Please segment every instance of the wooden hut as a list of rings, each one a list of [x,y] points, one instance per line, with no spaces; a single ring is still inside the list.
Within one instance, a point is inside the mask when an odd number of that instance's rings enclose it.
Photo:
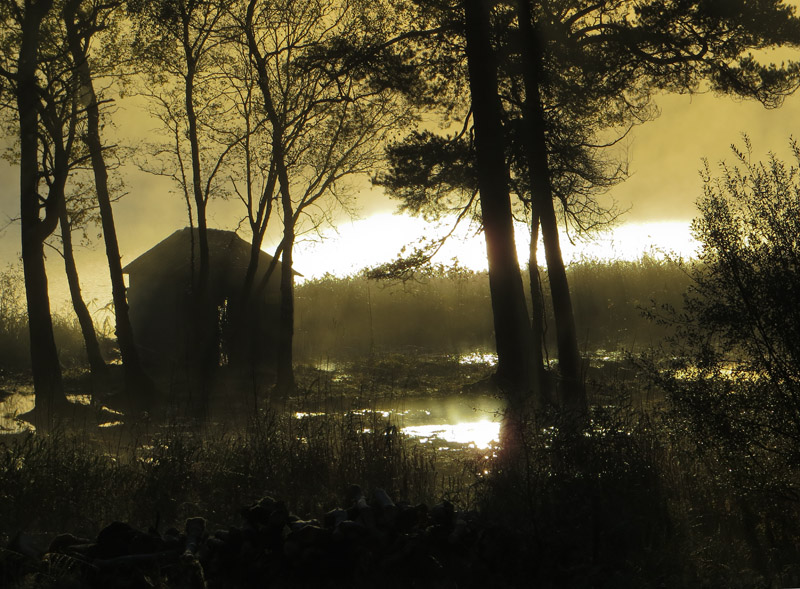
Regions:
[[[184,375],[191,365],[198,341],[204,341],[206,346],[205,361],[216,366],[227,365],[245,368],[271,368],[275,355],[280,297],[279,291],[281,264],[277,262],[264,288],[258,288],[274,258],[261,251],[254,283],[245,305],[242,309],[242,290],[250,257],[250,244],[231,231],[208,229],[209,271],[208,289],[201,303],[198,296],[199,244],[198,230],[186,228],[174,233],[125,266],[122,271],[129,276],[127,294],[135,341],[147,370],[156,374]]]

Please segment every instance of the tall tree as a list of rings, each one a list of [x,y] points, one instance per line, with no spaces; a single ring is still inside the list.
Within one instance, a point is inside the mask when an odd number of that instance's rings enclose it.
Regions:
[[[358,4],[316,0],[300,4],[290,0],[268,3],[257,0],[248,0],[246,8],[238,17],[242,32],[256,76],[270,132],[270,170],[274,169],[283,226],[281,244],[281,304],[277,359],[277,390],[284,393],[295,389],[292,356],[294,313],[294,284],[293,251],[298,232],[310,230],[300,222],[309,221],[312,230],[327,219],[330,206],[347,206],[348,178],[369,173],[380,160],[379,147],[394,128],[407,120],[408,114],[387,92],[386,88],[368,83],[358,69],[350,66],[346,47],[353,38],[364,34]]]
[[[230,179],[238,162],[232,162],[232,154],[243,139],[241,122],[235,114],[235,90],[228,86],[227,69],[238,67],[230,45],[229,23],[225,20],[233,0],[162,0],[152,2],[138,1],[127,2],[137,26],[137,54],[146,68],[145,85],[140,91],[150,99],[151,111],[161,122],[167,134],[154,144],[154,155],[143,165],[148,171],[170,177],[177,182],[186,202],[190,226],[198,225],[190,234],[190,303],[192,316],[186,338],[189,384],[205,400],[219,353],[218,311],[209,294],[210,260],[212,254],[209,250],[207,210],[212,197],[226,198],[232,190]]]
[[[80,0],[66,0],[61,10],[66,31],[66,41],[74,64],[76,80],[81,102],[85,105],[86,121],[86,130],[83,136],[88,150],[94,177],[96,193],[112,287],[112,293],[116,323],[116,334],[124,367],[127,392],[130,400],[148,407],[152,399],[154,385],[143,369],[135,343],[129,316],[124,280],[109,187],[108,172],[101,135],[101,123],[100,102],[95,90],[89,52],[93,37],[107,26],[115,17],[114,12],[119,10],[122,2],[84,2]]]
[[[35,387],[37,425],[47,427],[58,414],[69,406],[63,390],[61,370],[54,338],[43,249],[45,240],[55,230],[58,220],[58,202],[55,193],[40,196],[39,150],[40,146],[39,111],[41,106],[37,78],[37,72],[40,56],[41,26],[53,6],[52,0],[25,0],[21,4],[17,2],[3,2],[1,6],[6,38],[17,48],[16,58],[9,64],[4,63],[2,73],[13,89],[19,128],[20,196],[22,251],[30,335],[31,363]]]
[[[498,356],[497,375],[501,389],[514,401],[528,397],[531,387],[530,360],[533,354],[529,322],[514,238],[513,219],[508,183],[508,168],[505,161],[505,145],[495,57],[491,44],[489,8],[483,0],[464,0],[466,47],[471,101],[474,118],[478,184],[484,235],[486,242],[491,296]]]
[[[548,157],[548,147],[546,123],[539,86],[543,71],[543,58],[533,26],[529,0],[517,0],[517,18],[520,36],[530,42],[522,51],[523,75],[525,94],[523,117],[525,150],[529,175],[529,185],[532,196],[531,207],[541,226],[547,264],[551,296],[556,324],[559,369],[562,379],[562,403],[572,411],[585,412],[588,407],[581,380],[581,363],[570,293],[560,247],[558,229],[554,207],[551,175]],[[532,232],[531,251],[535,251],[534,232]],[[538,292],[534,295],[535,283],[531,282],[532,297],[538,296]],[[539,271],[536,267],[529,267],[531,274]]]
[[[196,288],[202,293],[207,287],[210,254],[208,246],[206,213],[209,201],[220,190],[218,174],[231,147],[222,136],[226,136],[224,125],[230,121],[228,109],[230,104],[225,98],[226,89],[221,85],[224,54],[223,18],[232,0],[160,0],[153,2],[134,0],[127,4],[137,23],[138,34],[137,54],[150,70],[143,93],[152,99],[156,113],[175,142],[169,153],[163,147],[158,153],[169,156],[166,171],[160,169],[152,170],[170,175],[176,174],[169,169],[174,165],[180,170],[174,177],[180,184],[189,207],[190,220],[197,223],[199,262]]]
[[[102,357],[93,320],[82,295],[72,238],[73,218],[85,220],[94,204],[87,197],[71,199],[79,202],[76,210],[70,211],[67,195],[67,183],[76,168],[80,168],[86,161],[85,149],[81,149],[77,139],[80,120],[79,87],[73,63],[64,47],[63,28],[59,24],[54,13],[47,34],[50,44],[57,46],[56,59],[49,59],[40,65],[39,69],[45,82],[39,91],[42,105],[40,116],[43,140],[41,150],[42,179],[48,184],[49,193],[57,200],[58,215],[62,248],[60,252],[64,260],[66,276],[73,306],[83,336],[93,382],[97,391],[106,386],[107,366]]]

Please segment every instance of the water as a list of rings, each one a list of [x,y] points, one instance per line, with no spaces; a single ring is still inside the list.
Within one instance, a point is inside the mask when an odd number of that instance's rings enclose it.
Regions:
[[[30,423],[20,420],[18,416],[26,413],[34,408],[35,402],[32,385],[16,386],[17,391],[0,399],[0,435],[21,433],[27,431],[34,431],[35,427]],[[91,405],[91,396],[87,394],[66,394],[67,400],[74,404],[86,406]],[[107,418],[120,418],[122,414],[103,406],[104,414]],[[119,421],[107,421],[99,423],[98,427],[105,428],[123,423]]]
[[[353,409],[352,413],[366,415],[375,414],[390,421],[400,433],[425,444],[432,444],[441,449],[458,449],[464,447],[487,449],[499,442],[501,420],[505,405],[503,401],[494,397],[483,395],[460,395],[435,398],[412,397],[391,401],[379,401],[372,406]],[[296,418],[301,419],[324,415],[324,412],[303,411],[293,413]]]
[[[31,425],[16,419],[17,416],[26,413],[34,408],[34,398],[32,386],[26,386],[24,387],[17,387],[19,391],[0,399],[0,435],[5,434],[18,433],[34,429]]]
[[[456,449],[464,447],[487,449],[499,442],[500,424],[505,404],[502,400],[489,396],[458,396],[431,398],[414,397],[377,402],[369,407],[357,407],[352,412],[365,415],[375,413],[388,420],[402,433],[425,444],[432,444],[442,449]],[[30,387],[26,387],[0,400],[0,435],[34,430],[33,426],[16,418],[34,408],[34,396]],[[89,395],[68,395],[69,401],[86,405],[90,403]],[[323,414],[323,412],[294,412],[295,418],[308,418]],[[120,418],[98,424],[101,429],[123,424]]]
[[[499,441],[500,423],[505,404],[502,400],[489,396],[461,396],[438,398],[413,398],[402,400],[397,408],[388,408],[392,422],[396,424],[401,432],[424,443],[434,443],[438,446],[446,448],[448,443],[484,449]]]

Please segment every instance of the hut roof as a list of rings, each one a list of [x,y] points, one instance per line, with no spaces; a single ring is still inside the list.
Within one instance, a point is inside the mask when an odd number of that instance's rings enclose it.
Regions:
[[[189,267],[192,247],[190,228],[185,228],[175,232],[135,259],[123,268],[123,272],[130,275],[139,274],[179,272]],[[250,244],[238,236],[235,232],[208,228],[207,232],[211,266],[224,269],[234,275],[245,272],[250,259]],[[259,258],[258,275],[262,274],[273,260],[273,256],[262,251]],[[195,268],[199,263],[199,230],[194,228],[194,236]],[[275,273],[280,271],[278,266]]]

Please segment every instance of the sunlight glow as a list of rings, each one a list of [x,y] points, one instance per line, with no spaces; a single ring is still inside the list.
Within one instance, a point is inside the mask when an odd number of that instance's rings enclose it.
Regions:
[[[495,353],[473,352],[473,353],[461,355],[459,358],[459,364],[464,365],[484,364],[493,367],[497,364],[497,354]]]
[[[325,232],[316,240],[298,242],[294,258],[296,266],[305,278],[318,278],[328,273],[338,276],[352,275],[365,268],[393,260],[404,250],[409,254],[420,240],[433,239],[446,235],[452,228],[454,218],[445,219],[439,224],[429,223],[420,218],[388,213],[380,213],[364,219],[340,225],[336,231]],[[560,237],[563,259],[568,264],[583,260],[608,261],[612,260],[635,261],[646,255],[661,259],[668,257],[695,257],[699,243],[691,236],[689,221],[665,221],[636,224],[623,224],[615,228],[573,241],[563,232]],[[485,243],[483,236],[474,225],[463,221],[435,257],[433,262],[450,265],[456,258],[461,265],[475,271],[487,270]],[[519,223],[515,225],[518,256],[521,267],[525,268],[528,258],[529,232],[524,224]],[[540,264],[544,257],[543,247],[540,241]]]
[[[488,420],[483,420],[475,422],[464,422],[453,424],[439,424],[408,426],[400,430],[406,435],[417,438],[424,443],[429,442],[436,438],[443,441],[468,445],[475,448],[486,449],[499,442],[500,423]]]
[[[339,277],[357,274],[366,267],[371,267],[394,260],[404,249],[407,255],[420,240],[429,240],[442,237],[452,230],[454,218],[448,218],[439,223],[429,223],[420,218],[390,213],[379,213],[365,219],[340,224],[337,230],[324,231],[320,236],[298,240],[294,254],[295,269],[303,275],[297,278],[298,283],[330,274]],[[624,224],[586,239],[572,241],[562,232],[560,240],[563,258],[566,264],[586,259],[600,261],[616,260],[637,261],[645,254],[658,258],[670,257],[694,258],[699,244],[692,238],[688,220],[635,224]],[[456,258],[460,265],[474,271],[484,271],[488,269],[484,237],[474,223],[462,222],[432,261],[449,267]],[[107,267],[101,262],[94,262],[82,276],[83,291],[100,323],[111,317],[110,309],[102,306],[111,298]],[[55,309],[71,309],[68,286],[59,269],[54,270],[49,292]],[[519,222],[515,226],[518,257],[521,269],[527,268],[529,229]],[[544,264],[543,245],[539,244],[539,264]],[[265,245],[265,251],[269,252],[273,246]]]

